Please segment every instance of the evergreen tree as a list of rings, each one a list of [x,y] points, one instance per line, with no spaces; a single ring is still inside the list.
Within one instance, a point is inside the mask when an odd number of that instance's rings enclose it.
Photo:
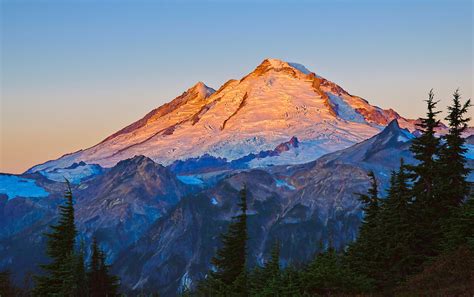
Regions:
[[[363,210],[365,215],[363,222],[369,228],[376,228],[376,218],[378,214],[380,207],[380,199],[378,196],[378,187],[376,178],[374,172],[370,171],[368,174],[371,184],[367,194],[358,194],[360,200],[363,204]]]
[[[357,194],[363,206],[364,216],[357,240],[349,246],[347,258],[350,264],[351,268],[362,274],[375,279],[379,278],[378,274],[380,271],[379,267],[382,248],[381,237],[379,233],[380,229],[378,225],[379,217],[381,206],[381,201],[378,195],[378,187],[375,175],[372,171],[368,173],[371,184],[367,194]]]
[[[280,269],[280,245],[278,241],[276,241],[273,246],[273,247],[271,251],[271,256],[270,260],[265,264],[264,271],[266,275],[267,275],[269,279],[275,279],[280,277],[281,270]]]
[[[452,105],[448,107],[449,112],[446,118],[449,124],[449,133],[444,137],[445,143],[440,151],[440,160],[443,177],[441,185],[442,187],[442,195],[439,207],[438,214],[443,217],[449,216],[449,211],[456,207],[460,206],[469,193],[469,185],[466,179],[470,171],[466,166],[467,160],[465,156],[467,150],[464,146],[465,140],[462,135],[471,119],[465,116],[470,106],[470,99],[463,104],[461,102],[461,96],[457,89],[453,95],[453,100]]]
[[[110,275],[109,271],[109,267],[106,263],[105,256],[104,252],[99,248],[96,238],[93,238],[91,260],[88,273],[88,277],[89,297],[100,297],[109,296],[107,297],[117,296],[118,286],[119,281],[117,277]]]
[[[110,265],[106,264],[106,257],[105,253],[101,250],[101,262],[100,271],[103,276],[103,278],[105,281],[105,288],[106,292],[105,296],[109,297],[118,296],[118,292],[120,280],[118,277],[110,273]]]
[[[392,288],[399,282],[405,279],[411,272],[415,264],[414,261],[412,243],[414,239],[413,226],[414,225],[411,207],[412,202],[411,191],[409,184],[409,174],[402,158],[400,165],[399,172],[392,172],[390,187],[388,192],[388,196],[384,202],[384,206],[380,218],[380,227],[383,232],[380,232],[384,245],[384,257],[380,267],[386,267],[380,273],[384,275],[382,281],[384,287]]]
[[[434,111],[438,102],[434,100],[434,94],[431,89],[427,102],[427,114],[426,118],[422,118],[418,126],[422,134],[413,141],[410,149],[418,162],[415,166],[411,166],[413,186],[412,195],[414,199],[414,213],[418,216],[413,219],[415,236],[415,249],[417,253],[418,262],[416,266],[420,266],[427,259],[436,255],[437,244],[441,234],[441,228],[437,205],[440,200],[440,186],[442,179],[442,175],[438,160],[440,148],[440,141],[435,134],[435,130],[439,125],[439,121],[435,116],[441,111]]]
[[[47,245],[47,255],[52,259],[50,264],[41,265],[46,274],[36,277],[37,282],[34,294],[40,296],[67,296],[74,295],[76,287],[75,258],[76,256],[74,252],[75,238],[77,233],[74,220],[74,215],[73,196],[69,182],[66,180],[67,189],[65,193],[65,205],[59,206],[59,221],[57,225],[50,226],[52,232],[45,234],[48,240]]]
[[[434,101],[434,95],[433,90],[430,90],[427,101],[427,118],[421,118],[417,126],[421,133],[419,137],[414,139],[410,148],[414,156],[420,163],[415,166],[410,168],[415,172],[415,194],[417,194],[417,200],[423,200],[419,202],[425,202],[424,200],[433,198],[435,187],[436,175],[434,174],[438,173],[438,168],[436,160],[440,147],[440,140],[435,136],[436,129],[439,125],[440,121],[436,119],[436,115],[440,113],[440,111],[435,111],[438,101]]]
[[[328,296],[347,293],[359,293],[371,290],[372,284],[371,280],[351,270],[343,261],[343,257],[339,256],[334,249],[330,247],[326,252],[319,253],[316,257],[314,261],[310,263],[307,269],[303,272],[302,281],[303,291],[310,296]]]
[[[286,297],[295,297],[303,295],[303,291],[300,271],[292,267],[287,267],[282,271],[281,282],[281,295],[279,296]]]
[[[271,252],[271,256],[268,262],[267,261],[263,267],[256,267],[252,272],[249,277],[249,285],[251,289],[251,295],[262,296],[276,296],[282,294],[283,284],[281,281],[281,271],[279,262],[280,260],[280,245],[276,241],[272,248]]]
[[[88,287],[87,280],[85,262],[84,248],[84,244],[85,243],[81,242],[81,247],[75,258],[76,262],[75,263],[75,270],[76,276],[75,285],[76,283],[75,296],[78,297],[87,296],[88,290],[87,285]]]
[[[88,282],[89,294],[91,297],[102,296],[101,294],[105,291],[104,284],[102,277],[100,273],[101,263],[100,254],[101,254],[96,238],[94,237],[92,242],[91,253],[91,258],[88,273]]]
[[[229,225],[227,233],[221,235],[222,247],[217,251],[216,255],[211,261],[217,271],[210,271],[207,279],[201,282],[199,289],[202,295],[213,296],[221,296],[218,294],[230,294],[231,291],[234,296],[247,296],[247,274],[246,270],[247,242],[248,237],[247,232],[247,193],[245,187],[240,192],[240,201],[238,204],[241,213],[233,218],[233,222]]]
[[[442,246],[444,252],[450,252],[461,246],[466,246],[474,252],[474,195],[470,195],[472,196],[459,208],[454,211],[452,216],[444,227],[444,236]]]

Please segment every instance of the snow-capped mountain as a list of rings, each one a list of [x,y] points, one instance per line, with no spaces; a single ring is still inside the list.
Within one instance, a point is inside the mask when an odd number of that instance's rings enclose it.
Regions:
[[[413,122],[405,119],[391,109],[386,110],[370,105],[366,100],[350,94],[336,84],[307,70],[304,66],[275,59],[266,59],[253,71],[239,80],[229,80],[216,91],[200,82],[170,102],[150,112],[143,118],[108,137],[100,143],[94,146],[33,167],[29,172],[54,170],[56,168],[64,168],[80,161],[110,167],[122,160],[138,155],[144,155],[165,166],[177,160],[201,156],[205,154],[234,160],[252,153],[273,149],[278,145],[296,136],[300,142],[300,148],[304,153],[295,155],[284,162],[291,164],[307,162],[327,153],[341,149],[364,140],[376,134],[393,119],[398,119],[401,126],[413,128]],[[258,163],[254,166],[270,165]]]

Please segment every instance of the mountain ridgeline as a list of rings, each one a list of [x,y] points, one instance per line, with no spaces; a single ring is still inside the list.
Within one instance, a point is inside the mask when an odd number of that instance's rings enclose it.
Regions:
[[[415,121],[404,118],[394,111],[376,107],[298,64],[268,58],[241,80],[230,80],[216,91],[200,82],[172,101],[148,113],[145,117],[112,135],[93,147],[36,166],[21,175],[0,174],[0,272],[0,289],[14,296],[36,292],[39,296],[74,290],[76,296],[113,296],[119,291],[131,296],[147,296],[158,293],[162,296],[313,296],[371,294],[410,296],[423,294],[460,295],[473,291],[473,212],[470,183],[474,181],[474,147],[466,123],[470,102],[462,103],[457,91],[448,110],[447,127],[437,121],[436,103],[430,92],[427,117]],[[64,177],[70,181],[64,200]],[[73,223],[64,219],[73,210]],[[53,235],[66,229],[68,236]],[[74,238],[66,243],[55,239]]]

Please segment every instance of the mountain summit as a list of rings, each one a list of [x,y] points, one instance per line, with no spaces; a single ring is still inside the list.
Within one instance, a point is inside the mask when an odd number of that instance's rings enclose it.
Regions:
[[[369,104],[366,100],[350,94],[338,85],[310,71],[303,65],[285,62],[277,59],[265,59],[256,69],[239,80],[229,80],[216,91],[200,82],[173,100],[153,110],[139,120],[113,134],[95,146],[34,167],[29,172],[65,167],[80,161],[99,164],[108,168],[122,160],[138,155],[144,155],[162,164],[167,165],[176,160],[196,157],[207,154],[232,160],[252,153],[271,149],[295,136],[301,142],[299,148],[304,154],[296,154],[292,163],[299,163],[314,159],[325,153],[344,148],[373,136],[396,118],[402,127],[412,127],[412,122],[405,119],[391,109],[385,110]]]

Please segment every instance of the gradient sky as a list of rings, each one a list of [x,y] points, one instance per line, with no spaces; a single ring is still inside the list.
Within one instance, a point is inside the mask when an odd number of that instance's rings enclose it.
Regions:
[[[126,125],[140,118],[150,110],[172,99],[197,82],[202,81],[216,89],[230,78],[239,78],[251,71],[267,56],[303,64],[309,69],[339,84],[349,92],[358,95],[383,108],[393,108],[405,117],[415,118],[424,114],[424,100],[429,89],[434,88],[442,108],[448,104],[453,90],[459,87],[465,98],[473,97],[473,1],[214,1],[75,1],[71,0],[51,1],[18,1],[1,0],[1,143],[0,172],[21,172],[36,164],[82,148],[90,147]]]

